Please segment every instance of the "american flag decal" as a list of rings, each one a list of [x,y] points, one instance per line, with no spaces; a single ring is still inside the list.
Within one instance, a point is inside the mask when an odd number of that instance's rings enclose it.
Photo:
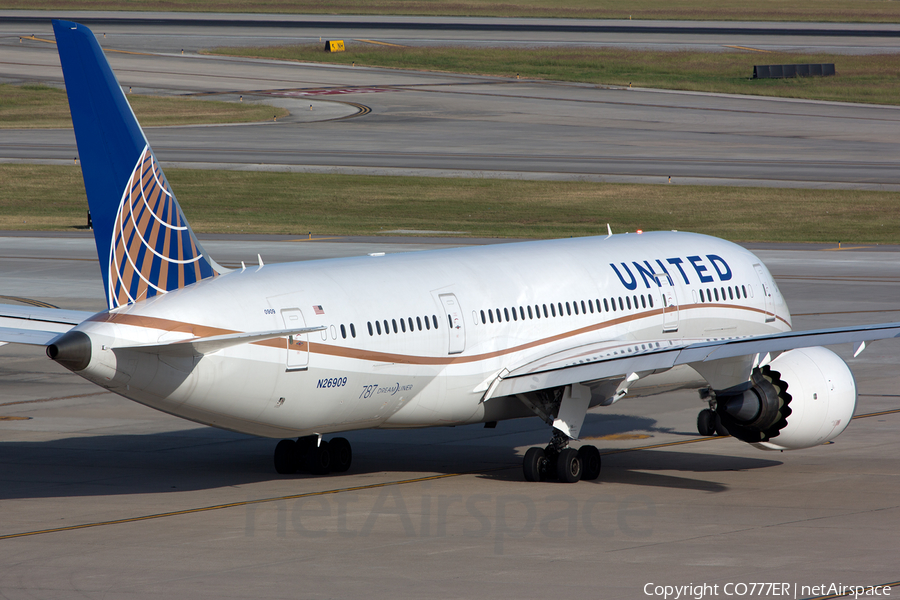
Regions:
[[[313,307],[315,315],[323,315],[325,314],[322,305],[314,305]]]
[[[113,229],[109,262],[108,303],[113,308],[186,286],[202,279],[216,275],[210,263],[202,254],[165,177],[149,146],[145,147],[123,192]]]

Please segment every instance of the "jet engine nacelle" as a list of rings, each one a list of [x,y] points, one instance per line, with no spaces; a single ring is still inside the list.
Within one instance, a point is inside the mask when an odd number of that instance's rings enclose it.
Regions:
[[[839,435],[849,424],[856,406],[857,392],[854,378],[847,364],[833,352],[823,347],[813,347],[786,351],[766,366],[754,371],[749,389],[733,393],[721,392],[716,395],[716,410],[723,424],[733,436],[764,449],[781,450],[807,448],[826,443]]]

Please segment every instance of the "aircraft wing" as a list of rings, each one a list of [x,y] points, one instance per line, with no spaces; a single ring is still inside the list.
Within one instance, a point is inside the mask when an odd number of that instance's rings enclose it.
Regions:
[[[767,335],[715,340],[699,340],[683,339],[634,342],[628,341],[601,342],[575,347],[537,359],[502,374],[486,394],[484,399],[517,394],[573,384],[626,376],[632,373],[658,371],[684,364],[694,364],[757,354],[777,353],[796,348],[830,345],[842,343],[858,343],[900,337],[900,323],[884,323],[874,325],[789,332]]]
[[[66,310],[51,308],[0,304],[0,343],[15,343],[46,346],[59,335],[66,332],[76,325],[91,317],[94,313],[90,312]]]

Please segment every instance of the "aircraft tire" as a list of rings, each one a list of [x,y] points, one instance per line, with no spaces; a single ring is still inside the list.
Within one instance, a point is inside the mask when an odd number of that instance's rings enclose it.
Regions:
[[[714,411],[710,409],[704,409],[698,414],[697,423],[698,432],[702,436],[712,436],[716,435],[716,427],[717,417]]]
[[[726,437],[731,435],[730,433],[724,425],[720,417],[717,413],[714,413],[714,435],[719,436]]]
[[[545,478],[545,466],[546,460],[543,448],[533,447],[527,450],[523,462],[523,470],[526,481],[533,482],[543,481]]]
[[[578,455],[578,451],[572,448],[566,448],[560,452],[557,462],[557,475],[560,482],[567,483],[575,483],[581,479],[583,470],[581,461]]]
[[[294,440],[286,439],[278,442],[274,452],[274,464],[276,472],[280,474],[293,474],[298,470],[297,449],[297,445]]]
[[[596,447],[589,445],[585,445],[578,449],[578,456],[582,464],[582,472],[581,479],[591,481],[597,479],[601,472],[601,457],[599,452]]]
[[[325,475],[331,472],[331,455],[328,442],[322,441],[318,447],[312,447],[308,452],[306,456],[306,461],[309,472],[315,475]]]
[[[331,440],[328,444],[328,449],[330,454],[331,472],[345,472],[350,468],[352,460],[352,449],[348,440],[342,437],[338,437]]]

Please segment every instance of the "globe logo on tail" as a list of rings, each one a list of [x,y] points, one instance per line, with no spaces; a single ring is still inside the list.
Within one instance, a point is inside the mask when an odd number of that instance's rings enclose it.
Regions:
[[[152,151],[146,145],[123,192],[113,228],[109,263],[108,302],[111,309],[180,288],[216,274],[209,261],[203,254]]]

